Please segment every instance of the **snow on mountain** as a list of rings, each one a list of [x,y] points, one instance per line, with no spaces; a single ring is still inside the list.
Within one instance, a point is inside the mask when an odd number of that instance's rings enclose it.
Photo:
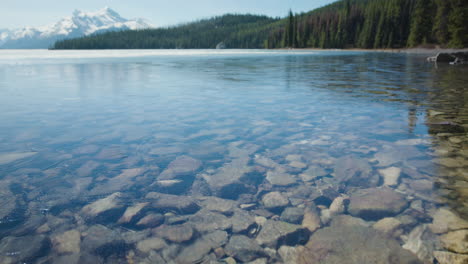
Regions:
[[[33,27],[27,27],[20,29],[11,30],[5,29],[0,29],[0,48],[18,49],[25,48],[48,48],[56,41],[62,39],[78,37],[107,31],[118,30],[135,30],[139,29],[152,28],[153,26],[143,19],[136,19],[128,20],[122,17],[117,12],[107,7],[96,12],[84,12],[79,10],[75,10],[72,16],[64,18],[54,24],[35,28]]]

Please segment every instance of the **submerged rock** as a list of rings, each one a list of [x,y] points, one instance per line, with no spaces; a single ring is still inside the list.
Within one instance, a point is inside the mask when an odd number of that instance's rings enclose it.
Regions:
[[[125,223],[129,223],[133,218],[136,215],[144,208],[149,204],[147,203],[139,203],[131,207],[128,207],[125,212],[119,220],[118,223],[124,224]]]
[[[135,178],[144,174],[147,169],[141,168],[134,168],[130,169],[125,169],[118,175],[112,178],[110,178],[104,183],[97,185],[91,192],[95,194],[107,193],[119,191],[126,189],[133,185],[133,182]]]
[[[468,254],[468,230],[459,230],[451,232],[450,232],[440,237],[443,247],[446,249],[452,252],[466,254]]]
[[[273,171],[268,171],[267,174],[266,178],[272,185],[281,186],[287,186],[292,185],[296,183],[296,180],[293,175],[287,173],[282,171],[275,170]]]
[[[13,237],[7,237],[3,238],[0,242],[0,263],[6,263],[6,264],[34,262],[36,259],[45,255],[50,243],[46,236],[42,235],[31,235],[33,236]]]
[[[235,210],[233,216],[229,219],[232,224],[232,232],[236,234],[241,233],[246,233],[250,235],[252,234],[250,232],[256,231],[256,224],[254,216],[249,213],[249,212],[242,210],[237,209],[239,210]]]
[[[434,256],[438,262],[438,263],[443,264],[467,264],[468,262],[468,255],[464,254],[458,254],[450,252],[444,251],[434,251]]]
[[[242,262],[246,262],[254,260],[261,257],[265,256],[263,249],[253,240],[245,236],[239,235],[235,235],[231,237],[231,238],[225,248],[225,252],[230,256]]]
[[[182,264],[186,264],[199,263],[203,258],[207,256],[210,251],[226,244],[228,239],[228,234],[223,231],[217,231],[210,233],[203,236],[197,240],[192,244],[183,248],[181,252],[177,256],[175,259],[175,263]]]
[[[139,241],[136,246],[137,249],[142,252],[147,253],[148,253],[153,250],[160,250],[166,247],[168,247],[167,246],[166,242],[162,239],[160,238],[154,237],[145,240]]]
[[[468,221],[461,218],[454,212],[447,208],[439,208],[433,217],[433,223],[429,226],[434,233],[439,234],[462,229],[468,229]]]
[[[272,210],[281,209],[285,207],[289,204],[289,200],[279,192],[270,192],[262,197],[262,202],[265,208]]]
[[[211,191],[216,195],[223,198],[233,199],[237,199],[240,194],[247,192],[246,185],[242,181],[243,177],[252,170],[248,165],[250,158],[245,157],[235,159],[230,163],[226,164],[216,173],[212,175],[210,174],[203,174],[203,178],[209,186]]]
[[[301,179],[305,182],[312,181],[320,177],[326,176],[328,174],[323,168],[315,166],[311,166],[305,171],[301,174],[299,175]]]
[[[138,221],[136,225],[139,227],[152,228],[156,227],[160,225],[164,222],[165,219],[163,215],[161,214],[149,214],[147,215]]]
[[[281,246],[278,251],[278,253],[283,261],[283,263],[298,263],[298,253],[300,250],[304,250],[302,246],[297,247]]]
[[[378,186],[379,179],[378,175],[372,173],[372,168],[366,160],[361,159],[354,156],[346,156],[341,158],[336,161],[334,170],[335,174],[335,178],[341,183],[347,186],[372,187]]]
[[[403,246],[403,248],[408,250],[415,254],[420,259],[427,263],[433,263],[433,253],[439,246],[437,243],[438,239],[435,234],[430,231],[427,225],[420,225],[413,229],[410,233],[406,242]]]
[[[298,261],[299,264],[312,264],[319,263],[323,264],[334,263],[360,264],[365,263],[389,263],[387,264],[405,263],[412,264],[421,263],[417,258],[408,251],[402,249],[397,241],[387,238],[371,228],[360,226],[334,225],[334,226],[321,229],[314,233],[305,247],[299,252]]]
[[[52,241],[53,247],[56,252],[60,254],[67,253],[80,253],[81,237],[81,233],[77,230],[72,230],[56,235],[52,237]]]
[[[22,153],[1,153],[0,156],[0,166],[3,165],[5,165],[16,161],[19,160],[31,157],[37,154],[37,152],[24,152]]]
[[[154,200],[151,204],[152,207],[164,211],[175,211],[181,214],[191,214],[197,212],[200,208],[200,207],[193,198],[186,196],[180,196],[151,192],[146,195],[146,198]]]
[[[301,224],[304,217],[304,210],[303,208],[293,207],[288,207],[282,212],[281,216],[281,220],[289,223],[296,224]]]
[[[188,176],[194,176],[193,174],[201,167],[202,163],[198,160],[188,156],[182,156],[178,157],[168,165],[167,169],[161,173],[158,177],[159,180],[171,180],[175,178],[183,177]]]
[[[168,240],[169,241],[176,243],[180,243],[185,242],[191,240],[194,234],[194,230],[191,226],[187,224],[186,224],[181,225],[167,226],[165,225],[161,226],[154,230],[153,233],[158,236],[162,237]]]
[[[82,213],[88,217],[95,217],[102,213],[112,209],[119,208],[123,206],[120,204],[120,198],[122,195],[121,193],[117,192],[105,198],[98,200],[95,202],[84,207],[81,211]]]
[[[115,253],[115,252],[124,253],[126,248],[126,244],[119,232],[108,228],[102,225],[93,225],[84,232],[82,234],[83,237],[81,245],[82,251],[91,252],[91,253],[105,258]]]
[[[402,226],[402,222],[399,220],[395,218],[384,218],[376,222],[373,226],[373,228],[383,233],[392,237],[397,237],[398,235],[397,230]]]
[[[320,216],[317,211],[317,209],[314,204],[313,204],[306,207],[304,213],[304,217],[302,222],[302,226],[306,228],[311,232],[313,232],[317,230],[317,229],[321,227],[321,220]]]
[[[267,220],[263,225],[261,230],[256,239],[256,240],[260,245],[275,248],[279,245],[283,245],[283,244],[292,246],[305,243],[309,237],[309,232],[303,227],[299,225],[295,225],[280,221]]]
[[[396,167],[390,167],[388,168],[379,170],[379,173],[383,176],[384,180],[384,185],[393,187],[398,185],[399,180],[401,172],[401,169]]]
[[[329,208],[330,212],[330,216],[333,217],[333,216],[345,213],[346,208],[345,207],[345,201],[347,201],[345,198],[340,196],[341,197],[336,197],[331,204]]]
[[[198,232],[202,233],[211,232],[217,230],[226,230],[232,227],[232,223],[227,217],[222,214],[204,210],[201,210],[196,214],[190,217],[189,221],[194,227]]]
[[[366,220],[378,220],[385,217],[394,216],[398,214],[408,207],[408,203],[405,199],[404,196],[388,188],[384,187],[385,188],[380,188],[362,189],[351,195],[348,211],[351,215],[360,217]]]
[[[232,213],[238,207],[238,203],[236,201],[218,198],[219,197],[204,197],[199,199],[200,203],[200,204],[204,209],[212,211],[216,211],[224,214],[227,213]]]

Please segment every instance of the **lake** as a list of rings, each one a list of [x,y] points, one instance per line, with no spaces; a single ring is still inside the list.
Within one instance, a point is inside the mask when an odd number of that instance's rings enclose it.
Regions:
[[[0,51],[0,263],[368,263],[465,263],[468,251],[468,67],[428,64],[424,55],[397,53],[326,51],[263,51],[150,50],[146,51]]]

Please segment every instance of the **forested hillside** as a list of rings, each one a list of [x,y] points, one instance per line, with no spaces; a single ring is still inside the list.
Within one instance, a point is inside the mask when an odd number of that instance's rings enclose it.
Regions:
[[[226,48],[259,48],[264,46],[264,42],[270,32],[275,28],[281,26],[279,19],[275,19],[265,16],[228,14],[223,16],[216,17],[195,22],[172,27],[134,31],[126,31],[112,32],[74,39],[56,42],[54,49],[189,49],[207,49],[214,48],[223,41]]]
[[[168,49],[179,48],[215,48],[218,43],[223,42],[227,48],[397,48],[414,47],[422,45],[438,45],[457,48],[468,47],[468,0],[342,0],[307,13],[297,14],[290,13],[288,17],[280,20],[263,16],[245,15],[226,15],[173,27],[149,30],[114,32],[57,42],[53,48],[58,49],[135,49],[164,48]]]

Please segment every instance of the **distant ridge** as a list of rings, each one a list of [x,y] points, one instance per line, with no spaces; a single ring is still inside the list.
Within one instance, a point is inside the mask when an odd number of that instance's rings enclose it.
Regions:
[[[75,10],[72,16],[66,17],[51,25],[39,27],[27,27],[20,29],[9,30],[7,29],[0,30],[0,48],[5,49],[24,49],[49,48],[58,40],[80,37],[97,33],[101,33],[107,31],[144,29],[154,27],[143,19],[138,19],[128,20],[122,17],[115,11],[108,7],[106,7],[95,12],[86,12],[79,10]]]
[[[468,47],[468,1],[464,0],[342,0],[307,13],[297,14],[292,13],[285,19],[275,19],[251,15],[225,15],[173,27],[139,31],[113,32],[56,42],[54,49],[175,49],[180,48],[191,49],[216,48],[217,44],[223,42],[226,48],[347,48],[379,49],[417,47],[442,47],[461,48]]]

